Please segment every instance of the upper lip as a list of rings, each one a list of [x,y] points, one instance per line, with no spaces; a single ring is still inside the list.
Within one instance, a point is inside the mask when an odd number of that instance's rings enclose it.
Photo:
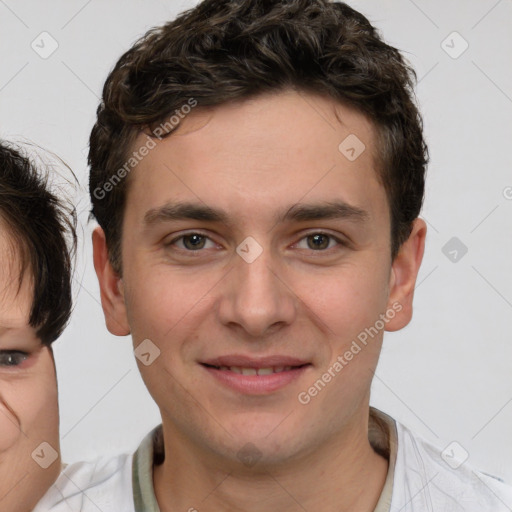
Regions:
[[[220,367],[222,366],[231,367],[254,368],[258,369],[263,368],[293,366],[301,366],[309,363],[309,361],[304,360],[293,357],[282,355],[275,355],[258,358],[251,357],[243,355],[227,355],[201,361],[201,364]]]

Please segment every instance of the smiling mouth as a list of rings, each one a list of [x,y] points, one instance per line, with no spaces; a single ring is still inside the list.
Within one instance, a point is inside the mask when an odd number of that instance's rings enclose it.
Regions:
[[[245,395],[264,396],[274,393],[289,386],[311,368],[313,364],[300,361],[295,361],[291,358],[275,357],[257,361],[242,357],[229,357],[224,360],[212,361],[206,363],[202,362],[201,366],[212,376],[215,382],[234,391]]]
[[[310,365],[310,363],[294,366],[278,366],[257,368],[253,367],[229,366],[217,366],[204,363],[203,362],[203,366],[216,370],[223,371],[227,371],[247,376],[257,376],[270,375],[285,372],[296,370],[303,368]]]

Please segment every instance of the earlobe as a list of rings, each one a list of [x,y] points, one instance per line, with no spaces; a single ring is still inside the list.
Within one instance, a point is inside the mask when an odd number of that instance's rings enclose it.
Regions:
[[[119,336],[125,336],[130,334],[130,329],[128,324],[124,299],[124,293],[121,279],[110,263],[105,235],[101,227],[94,228],[92,236],[94,265],[99,284],[101,297],[101,302],[105,318],[107,329],[113,334]]]
[[[426,233],[427,229],[426,224],[422,219],[418,218],[414,222],[409,238],[402,245],[392,264],[389,287],[390,291],[388,302],[388,307],[398,312],[386,325],[386,331],[396,331],[406,326],[412,318],[414,289],[415,289],[417,277],[422,260],[424,252]]]

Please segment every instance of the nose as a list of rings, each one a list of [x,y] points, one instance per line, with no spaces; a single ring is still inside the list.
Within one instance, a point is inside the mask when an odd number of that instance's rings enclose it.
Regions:
[[[241,329],[249,336],[261,338],[285,326],[292,324],[296,316],[298,298],[288,284],[281,266],[271,258],[270,251],[264,251],[255,261],[249,262],[236,255],[234,259],[235,268],[229,273],[226,279],[218,312],[220,320],[224,325]]]

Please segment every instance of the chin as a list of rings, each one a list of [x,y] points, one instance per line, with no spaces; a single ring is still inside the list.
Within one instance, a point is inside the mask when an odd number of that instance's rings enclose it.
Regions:
[[[256,425],[251,429],[242,433],[240,432],[226,439],[222,446],[217,446],[215,450],[219,456],[225,459],[230,459],[237,470],[246,468],[253,472],[266,471],[282,464],[288,463],[295,458],[299,457],[303,451],[298,436],[284,430],[279,433],[271,431],[277,426],[275,422],[271,427],[260,428]]]

